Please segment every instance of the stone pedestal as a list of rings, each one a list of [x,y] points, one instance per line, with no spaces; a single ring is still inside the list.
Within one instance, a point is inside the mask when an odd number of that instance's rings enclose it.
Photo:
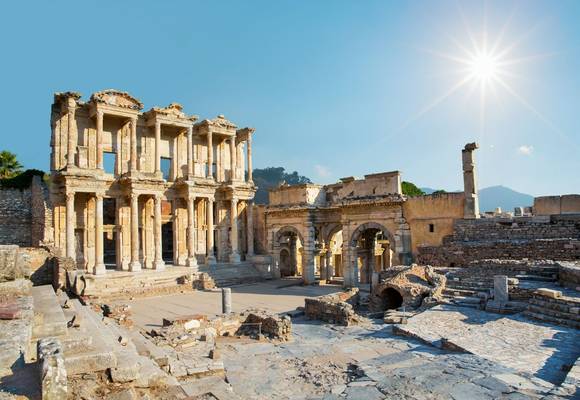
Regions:
[[[46,338],[39,340],[37,345],[38,363],[40,375],[42,395],[42,400],[67,400],[67,372],[65,366],[63,351],[60,341],[55,338]]]
[[[495,275],[494,278],[494,301],[498,303],[506,303],[509,301],[508,286],[508,280],[507,276],[503,275]]]

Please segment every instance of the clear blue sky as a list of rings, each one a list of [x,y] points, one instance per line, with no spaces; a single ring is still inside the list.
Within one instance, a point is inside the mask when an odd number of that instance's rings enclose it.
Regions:
[[[187,112],[209,118],[222,113],[239,125],[255,127],[254,167],[283,166],[325,184],[341,177],[397,169],[418,185],[451,190],[462,188],[460,149],[467,141],[479,140],[478,169],[481,187],[500,184],[534,195],[580,192],[580,1],[463,2],[451,1],[216,1],[43,1],[20,1],[3,2],[0,17],[1,64],[0,130],[2,139],[0,146],[15,152],[27,168],[49,169],[49,113],[54,91],[77,90],[87,98],[92,92],[108,88],[124,89],[143,101],[146,108],[175,101],[183,104]],[[496,83],[486,88],[485,117],[481,118],[480,89],[465,85],[432,108],[428,108],[466,74],[457,72],[461,64],[436,54],[443,53],[465,57],[458,45],[473,49],[469,32],[479,44],[485,24],[490,43],[504,31],[500,48],[510,48],[503,59],[527,59],[509,66],[510,75],[503,78],[513,92]]]

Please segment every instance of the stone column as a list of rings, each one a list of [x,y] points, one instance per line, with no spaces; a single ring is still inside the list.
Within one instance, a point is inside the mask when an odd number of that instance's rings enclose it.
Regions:
[[[238,201],[235,197],[231,199],[230,208],[230,236],[231,252],[228,260],[232,263],[240,262],[240,257],[238,249],[238,220],[237,205]]]
[[[315,248],[314,239],[315,234],[314,227],[312,225],[306,228],[306,235],[304,238],[305,243],[303,243],[303,276],[304,284],[311,284],[315,282],[314,246]]]
[[[158,120],[155,123],[155,173],[157,174],[161,174],[161,124]]]
[[[68,131],[67,138],[67,167],[71,167],[75,165],[74,159],[75,151],[75,139],[74,135],[75,127],[75,118],[76,104],[75,99],[69,98],[67,118],[68,122],[67,127]]]
[[[230,314],[232,311],[231,289],[232,288],[222,288],[222,314]]]
[[[188,221],[187,240],[188,256],[187,265],[190,267],[198,267],[197,260],[195,254],[195,201],[195,197],[191,196],[187,198],[188,202]]]
[[[131,256],[130,271],[136,272],[141,270],[141,264],[139,258],[140,249],[139,246],[139,215],[138,198],[138,194],[132,193],[130,197],[131,197]]]
[[[237,179],[236,174],[236,158],[237,152],[236,154],[235,136],[230,139],[230,166],[231,170],[230,175],[230,180],[233,181]]]
[[[76,261],[75,246],[75,215],[74,206],[75,192],[67,192],[66,195],[66,256]]]
[[[251,143],[252,145],[251,133],[248,133],[247,144],[247,159],[248,177],[247,179],[249,183],[253,182],[252,171],[252,154]]]
[[[188,179],[190,179],[194,174],[194,170],[193,149],[193,127],[189,125],[187,133],[187,147],[188,145],[187,152],[188,174]]]
[[[207,156],[208,170],[207,177],[214,179],[213,170],[213,152],[212,133],[208,131],[207,138],[207,144],[208,150],[207,148],[208,153]]]
[[[325,255],[326,259],[326,278],[327,280],[331,280],[334,276],[334,269],[332,263],[332,249],[328,248]]]
[[[214,252],[214,229],[213,212],[214,200],[208,198],[207,203],[207,212],[206,216],[207,220],[207,251],[206,249],[207,258],[206,262],[209,264],[215,264],[216,260]]]
[[[246,217],[247,239],[247,257],[254,256],[254,241],[253,218],[253,202],[248,200],[246,210]]]
[[[464,215],[464,219],[472,219],[479,218],[479,208],[477,184],[476,175],[474,153],[473,153],[478,147],[478,143],[467,143],[462,151],[462,159],[464,183],[464,194],[465,198]]]
[[[103,122],[104,112],[99,110],[98,110],[96,114],[96,130],[97,152],[97,168],[102,170],[104,168],[103,165]]]
[[[164,262],[162,258],[162,219],[161,204],[162,200],[160,195],[156,195],[154,198],[154,230],[155,248],[154,269],[159,270],[164,270],[165,266]]]
[[[326,280],[327,274],[326,253],[322,254],[322,252],[319,256],[320,270],[320,280]]]
[[[95,275],[104,274],[106,270],[104,262],[104,254],[103,231],[103,195],[97,192],[95,199],[96,199],[95,222],[95,262],[94,273]]]
[[[130,165],[130,171],[133,172],[137,170],[137,117],[132,118],[130,123],[131,125],[131,144]]]

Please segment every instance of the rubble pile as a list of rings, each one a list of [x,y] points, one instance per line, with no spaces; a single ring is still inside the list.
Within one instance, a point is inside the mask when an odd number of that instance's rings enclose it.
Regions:
[[[359,318],[355,311],[354,306],[358,305],[360,298],[358,288],[353,288],[343,292],[335,293],[305,300],[305,316],[309,319],[318,320],[348,326],[359,322]]]

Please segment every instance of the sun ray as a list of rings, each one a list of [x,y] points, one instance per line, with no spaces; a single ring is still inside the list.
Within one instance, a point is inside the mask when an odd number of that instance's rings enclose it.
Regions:
[[[516,11],[516,3],[514,3],[511,11],[509,16],[508,17],[500,30],[498,35],[491,49],[490,48],[490,53],[495,54],[499,48],[502,42],[508,27],[511,22]]]

